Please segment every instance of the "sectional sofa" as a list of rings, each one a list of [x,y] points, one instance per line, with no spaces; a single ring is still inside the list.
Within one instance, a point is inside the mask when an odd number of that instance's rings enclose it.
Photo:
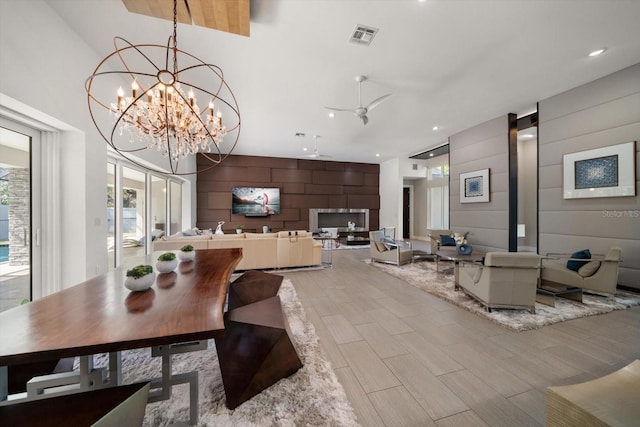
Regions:
[[[202,249],[243,248],[243,257],[235,270],[245,270],[313,266],[321,264],[321,257],[322,243],[312,238],[312,233],[304,230],[296,230],[294,231],[282,231],[275,233],[247,233],[218,235],[212,234],[189,236],[185,236],[180,233],[153,242],[154,251],[178,250],[185,245],[190,244],[197,250]]]

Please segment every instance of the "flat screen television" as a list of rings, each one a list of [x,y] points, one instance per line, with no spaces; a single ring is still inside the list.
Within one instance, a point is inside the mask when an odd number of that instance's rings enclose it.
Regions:
[[[246,216],[263,216],[276,214],[280,214],[280,188],[241,187],[232,187],[232,214],[242,214]]]

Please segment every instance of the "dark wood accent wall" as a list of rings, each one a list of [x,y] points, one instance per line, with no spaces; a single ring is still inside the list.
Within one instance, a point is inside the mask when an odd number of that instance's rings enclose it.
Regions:
[[[225,221],[223,228],[226,232],[232,232],[237,224],[243,224],[246,231],[262,232],[262,228],[265,224],[273,231],[302,229],[309,230],[309,208],[339,208],[362,209],[370,209],[369,228],[373,230],[379,229],[379,210],[380,206],[379,185],[379,164],[371,164],[249,156],[234,156],[229,157],[219,166],[197,176],[197,219],[196,226],[201,229],[216,228],[218,221]],[[281,214],[264,217],[248,217],[231,214],[231,188],[242,187],[279,187],[281,194]]]

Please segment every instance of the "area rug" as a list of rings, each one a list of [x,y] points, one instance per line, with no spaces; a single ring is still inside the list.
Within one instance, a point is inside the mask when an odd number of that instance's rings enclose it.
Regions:
[[[209,340],[209,349],[172,356],[174,373],[197,370],[199,374],[199,426],[359,426],[355,414],[341,385],[338,381],[329,362],[320,347],[314,327],[307,319],[303,308],[289,279],[284,279],[279,293],[283,309],[289,323],[293,341],[304,366],[295,374],[282,380],[233,410],[227,409],[214,341]],[[187,385],[179,385],[173,388],[173,395],[170,400],[147,405],[144,426],[164,426],[172,423],[188,421],[188,410],[189,400]],[[160,376],[161,362],[159,358],[151,358],[149,348],[122,352],[123,383]],[[108,359],[106,355],[96,355],[94,366],[105,366]]]
[[[536,314],[531,314],[528,310],[512,309],[494,309],[488,313],[481,304],[461,291],[454,291],[454,284],[453,267],[441,267],[441,272],[436,272],[435,262],[423,262],[408,264],[399,267],[394,265],[378,263],[364,260],[377,268],[410,284],[415,287],[513,330],[522,331],[537,329],[544,326],[568,320],[606,313],[616,310],[625,309],[635,305],[640,305],[640,295],[623,292],[618,292],[615,297],[606,297],[584,294],[582,303],[560,298],[556,300],[555,307],[551,307],[540,303],[535,304]]]
[[[330,249],[329,244],[328,242],[322,249],[325,250],[345,250],[364,249],[368,249],[370,248],[370,244],[355,245],[348,245],[344,243],[339,243],[341,244],[337,245],[334,243],[336,242],[330,241],[332,246]]]

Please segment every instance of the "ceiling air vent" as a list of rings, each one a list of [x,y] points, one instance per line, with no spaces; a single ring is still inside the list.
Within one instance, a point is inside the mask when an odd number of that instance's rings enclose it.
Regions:
[[[350,42],[363,45],[369,45],[378,31],[377,28],[370,27],[362,25],[357,25],[350,39]]]

